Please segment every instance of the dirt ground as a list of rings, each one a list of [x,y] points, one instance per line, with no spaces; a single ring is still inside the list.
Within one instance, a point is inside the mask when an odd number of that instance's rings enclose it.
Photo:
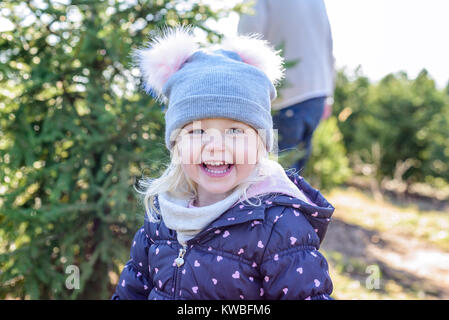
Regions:
[[[388,297],[387,283],[393,283],[404,292],[410,292],[414,297],[426,299],[449,299],[449,253],[441,248],[420,239],[394,232],[394,228],[384,232],[364,228],[359,225],[349,223],[340,219],[337,212],[332,221],[322,245],[322,249],[329,253],[338,253],[338,259],[334,259],[334,255],[330,255],[330,263],[339,265],[339,270],[352,279],[358,279],[363,286],[367,283],[369,274],[367,266],[375,266],[380,273],[377,291],[385,293],[384,297]],[[334,285],[334,291],[340,289]]]
[[[329,228],[322,249],[329,251],[336,251],[342,254],[344,258],[348,262],[356,260],[366,266],[377,265],[381,271],[380,290],[383,290],[383,284],[389,280],[393,280],[406,290],[422,291],[428,296],[440,299],[449,299],[449,254],[439,249],[414,239],[408,239],[392,234],[382,234],[364,229],[355,225],[351,225],[334,218]],[[368,275],[366,271],[353,268],[345,268],[352,277],[364,283]]]

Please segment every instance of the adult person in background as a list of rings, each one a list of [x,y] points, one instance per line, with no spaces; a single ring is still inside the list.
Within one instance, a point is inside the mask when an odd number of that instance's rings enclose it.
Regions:
[[[280,153],[294,150],[294,161],[290,166],[298,172],[304,168],[311,153],[311,143],[313,134],[321,119],[330,116],[335,77],[332,34],[325,5],[323,0],[254,0],[253,14],[245,14],[240,17],[238,28],[238,34],[259,33],[277,49],[282,48],[285,62],[294,62],[292,67],[286,69],[285,83],[282,85],[279,96],[272,104],[272,110],[276,111],[273,117],[273,127],[278,130],[278,144]]]

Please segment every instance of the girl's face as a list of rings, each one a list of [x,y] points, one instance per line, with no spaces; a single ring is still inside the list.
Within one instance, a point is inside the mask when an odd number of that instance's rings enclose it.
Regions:
[[[256,166],[261,142],[259,135],[253,127],[241,122],[224,118],[212,118],[195,121],[184,126],[178,137],[179,160],[186,174],[197,183],[199,195],[206,200],[208,195],[212,198],[223,198],[252,173]],[[219,166],[212,166],[213,162]]]

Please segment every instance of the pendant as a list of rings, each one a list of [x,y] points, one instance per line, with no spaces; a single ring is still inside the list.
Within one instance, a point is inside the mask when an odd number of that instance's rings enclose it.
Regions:
[[[176,262],[177,267],[181,267],[184,263],[184,259],[183,258],[186,252],[186,248],[185,247],[181,247],[183,248],[180,248],[178,257],[175,260],[175,264]]]
[[[175,262],[177,266],[177,267],[181,267],[184,263],[184,259],[180,257],[177,257],[175,260]]]

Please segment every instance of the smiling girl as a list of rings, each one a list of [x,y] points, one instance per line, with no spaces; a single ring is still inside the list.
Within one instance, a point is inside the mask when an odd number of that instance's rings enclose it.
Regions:
[[[272,101],[276,96],[275,84],[283,77],[282,58],[264,41],[252,36],[225,40],[218,50],[201,49],[184,27],[169,30],[152,40],[148,47],[138,50],[135,56],[140,67],[146,90],[156,92],[159,98],[167,102],[165,142],[171,154],[171,161],[160,178],[140,180],[146,211],[144,225],[135,235],[129,260],[122,271],[113,299],[329,299],[333,288],[326,260],[318,250],[334,209],[321,194],[295,172],[289,174],[268,156],[273,147],[273,125],[270,110]]]

